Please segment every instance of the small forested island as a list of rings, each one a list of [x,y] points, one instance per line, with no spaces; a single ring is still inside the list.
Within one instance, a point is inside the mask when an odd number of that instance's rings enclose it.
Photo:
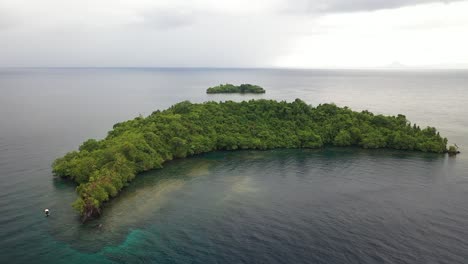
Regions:
[[[162,167],[165,161],[217,150],[253,149],[260,150],[279,148],[320,148],[327,145],[334,146],[357,146],[370,149],[385,148],[441,153],[447,152],[447,139],[442,137],[433,127],[421,128],[410,123],[404,115],[392,116],[375,115],[369,111],[355,112],[346,107],[338,107],[333,104],[324,104],[313,107],[298,99],[290,103],[283,101],[264,100],[214,102],[195,104],[186,101],[176,104],[164,111],[156,111],[147,117],[141,117],[115,124],[104,140],[90,139],[81,144],[78,151],[73,151],[54,161],[52,170],[56,175],[72,179],[79,184],[77,190],[79,197],[72,206],[81,213],[83,221],[99,215],[104,202],[117,195],[121,189],[134,179],[137,174],[141,172]]]
[[[208,88],[206,92],[209,94],[222,93],[265,93],[265,90],[261,87],[257,85],[247,84],[242,84],[238,86],[236,86],[232,84],[222,84],[217,86]]]

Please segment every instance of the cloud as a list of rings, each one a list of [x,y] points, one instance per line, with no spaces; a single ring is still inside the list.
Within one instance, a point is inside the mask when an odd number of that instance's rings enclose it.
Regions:
[[[296,25],[295,21],[282,20],[276,20],[270,17],[249,17],[220,14],[212,14],[208,17],[203,18],[193,15],[183,18],[168,19],[166,15],[162,18],[159,11],[156,20],[154,10],[151,13],[122,26],[99,27],[77,26],[56,29],[26,30],[0,35],[0,42],[4,48],[0,50],[0,66],[120,66],[217,67],[267,67],[281,54],[286,50],[292,34],[288,30]]]
[[[468,1],[444,5],[440,1],[420,0],[315,0],[222,0],[168,0],[164,1],[132,0],[43,0],[39,1],[21,0],[0,0],[0,66],[124,66],[267,67],[271,66],[314,67],[365,65],[387,64],[396,60],[406,63],[420,63],[455,62],[455,54],[459,54],[459,63],[465,63],[467,51],[462,47],[466,42],[468,23],[464,17],[468,11]],[[433,49],[424,55],[417,45]],[[421,40],[430,41],[424,44]]]
[[[276,66],[291,67],[318,68],[353,68],[382,67],[396,61],[411,67],[466,67],[468,60],[468,51],[464,47],[468,46],[468,0],[447,5],[439,3],[424,4],[396,9],[388,9],[369,12],[336,13],[324,15],[308,26],[317,29],[311,34],[304,34],[298,36],[290,48],[290,52],[276,62]]]
[[[294,17],[278,17],[275,13],[270,1],[228,0],[224,1],[198,0],[189,3],[179,0],[150,2],[139,0],[117,2],[108,0],[96,1],[66,1],[74,5],[69,6],[62,1],[44,0],[39,4],[21,0],[11,0],[10,9],[24,20],[22,29],[6,34],[0,34],[0,42],[4,48],[0,50],[0,66],[151,66],[188,67],[192,66],[209,67],[268,67],[281,54],[286,50],[298,24]]]
[[[0,31],[3,30],[9,29],[14,27],[16,22],[13,16],[12,16],[4,10],[0,9]]]
[[[172,8],[161,8],[149,11],[146,11],[141,15],[142,19],[142,24],[151,28],[167,30],[168,29],[173,29],[191,25],[192,24],[196,23],[197,19],[202,15],[201,12],[194,12],[194,10],[189,9],[170,7]]]
[[[292,2],[285,2],[283,7],[285,12],[294,13],[320,14],[335,13],[341,13],[365,11],[373,11],[385,9],[390,9],[429,3],[439,2],[448,3],[459,0],[386,0],[316,0],[297,0],[293,5],[289,4]]]

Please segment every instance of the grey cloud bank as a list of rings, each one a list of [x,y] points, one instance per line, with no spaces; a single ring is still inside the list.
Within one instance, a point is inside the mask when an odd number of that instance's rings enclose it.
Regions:
[[[339,17],[329,23],[328,15],[377,12],[381,10],[410,7],[421,8],[413,12],[415,17],[421,16],[417,22],[409,21],[404,27],[417,33],[429,31],[442,26],[430,22],[431,10],[439,8],[431,5],[442,1],[418,0],[363,0],[349,1],[339,0],[323,1],[298,0],[294,1],[277,0],[267,1],[258,0],[216,1],[207,0],[185,1],[180,0],[162,1],[127,0],[116,2],[111,0],[91,1],[72,1],[48,0],[33,2],[25,0],[0,0],[0,67],[75,67],[107,67],[131,66],[160,67],[307,67],[311,61],[316,68],[322,65],[337,67],[355,65],[345,57],[341,60],[334,57],[338,48],[324,45],[317,48],[313,44],[339,39],[336,34],[347,33],[346,38],[365,47],[370,42],[361,35],[377,33],[379,24],[385,22],[378,17],[362,17],[368,25],[374,28],[372,32],[353,34],[346,21]],[[383,66],[394,60],[408,61],[399,57],[390,59],[382,58],[382,62],[367,62]],[[450,24],[468,25],[468,21],[458,21],[460,15],[454,15]],[[326,56],[318,57],[311,50],[334,58],[330,64]],[[466,56],[462,53],[457,65],[464,65]],[[468,1],[462,1],[461,9],[468,11]],[[435,58],[430,64],[438,64],[448,62]],[[393,34],[395,30],[387,26],[387,31],[380,34]],[[304,42],[304,36],[313,36],[308,42]],[[291,53],[295,59],[286,59]],[[365,53],[361,60],[366,60]]]
[[[285,8],[285,10],[300,13],[313,13],[317,14],[324,13],[350,12],[367,11],[372,11],[384,9],[389,9],[428,3],[438,2],[449,3],[461,0],[446,0],[442,1],[438,0],[356,0],[352,1],[340,0],[296,0],[293,5],[291,1]]]
[[[178,8],[167,8],[161,9],[150,10],[142,13],[142,24],[151,28],[160,29],[172,29],[187,26],[195,23],[200,18],[201,14],[192,10],[188,9]]]

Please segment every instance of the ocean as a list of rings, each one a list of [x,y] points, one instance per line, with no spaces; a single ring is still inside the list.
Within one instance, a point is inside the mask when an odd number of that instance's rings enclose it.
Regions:
[[[345,70],[133,68],[2,68],[0,76],[0,263],[466,263],[468,256],[468,157],[468,70]],[[163,109],[183,100],[194,102],[234,100],[269,99],[292,101],[297,97],[314,106],[323,103],[334,103],[357,111],[368,110],[377,114],[393,115],[402,114],[421,127],[434,126],[453,144],[458,144],[462,153],[458,156],[389,150],[366,150],[355,148],[329,148],[313,150],[286,150],[215,152],[166,163],[164,168],[141,174],[115,199],[105,205],[104,214],[98,219],[82,225],[70,205],[76,197],[75,183],[52,176],[51,163],[89,138],[103,138],[115,123]],[[266,94],[245,95],[205,94],[207,88],[222,83],[251,83],[265,87]],[[52,215],[45,217],[43,211],[48,207]]]

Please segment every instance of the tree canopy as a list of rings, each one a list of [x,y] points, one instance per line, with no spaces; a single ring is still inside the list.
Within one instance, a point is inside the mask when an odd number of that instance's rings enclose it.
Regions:
[[[206,92],[209,94],[218,93],[265,93],[265,90],[261,87],[257,85],[247,84],[242,84],[238,86],[236,86],[232,84],[222,84],[217,86],[208,88]]]
[[[99,213],[102,204],[114,196],[140,172],[162,167],[165,161],[217,150],[255,149],[260,150],[279,148],[319,148],[326,145],[339,146],[358,146],[364,148],[387,148],[442,153],[447,151],[447,139],[441,137],[434,127],[422,128],[411,124],[404,115],[392,116],[375,115],[367,111],[355,112],[346,107],[341,108],[333,104],[324,104],[313,107],[297,99],[290,103],[283,101],[264,100],[214,102],[195,104],[185,101],[174,105],[167,110],[154,112],[146,118],[140,116],[135,119],[115,124],[103,140],[90,139],[81,144],[78,150],[70,152],[53,162],[53,172],[57,175],[69,178],[78,183],[77,191],[79,196],[73,205],[86,219]]]

